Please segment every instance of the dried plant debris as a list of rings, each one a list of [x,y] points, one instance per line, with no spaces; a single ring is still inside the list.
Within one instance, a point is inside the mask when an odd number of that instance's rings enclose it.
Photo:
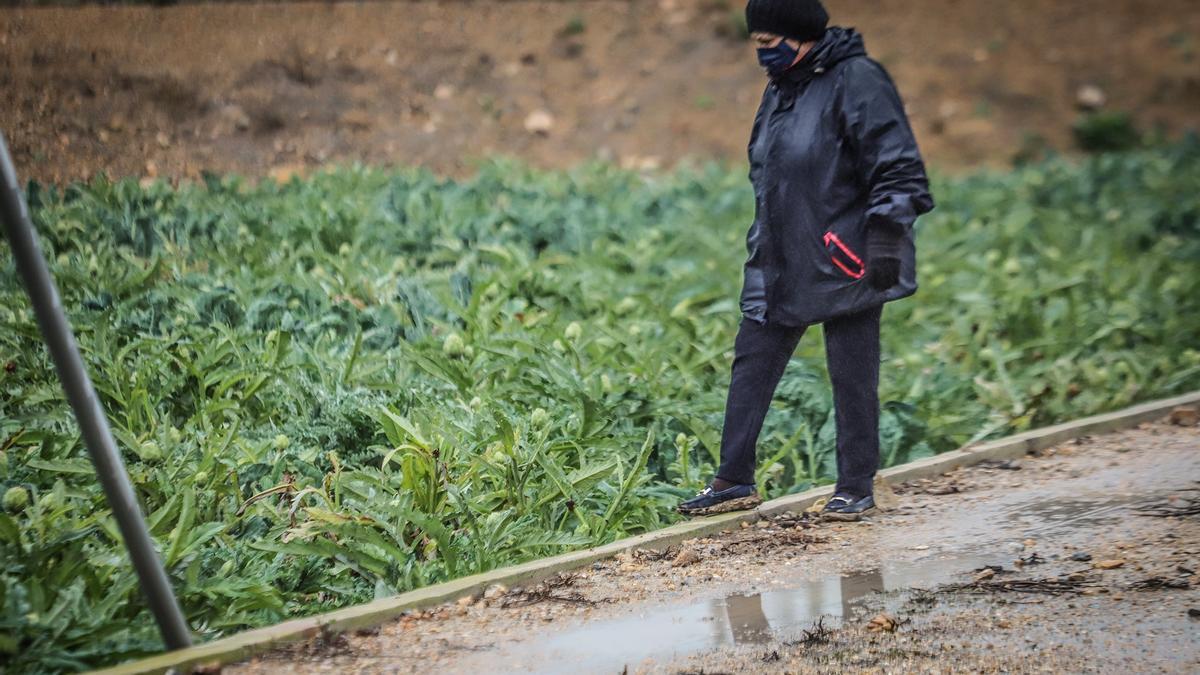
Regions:
[[[734,535],[723,546],[721,550],[726,553],[739,554],[753,551],[764,552],[785,546],[798,548],[804,551],[811,544],[827,543],[827,538],[822,536],[805,532],[798,528],[785,529],[781,531],[774,528],[761,529],[755,528],[742,531]]]
[[[1185,576],[1168,577],[1166,576],[1151,576],[1133,582],[1127,587],[1131,590],[1185,590],[1191,587],[1190,580]]]
[[[788,511],[767,518],[773,526],[781,528],[810,528],[815,527],[821,522],[818,515],[810,512],[795,512]]]
[[[522,607],[549,601],[571,604],[594,605],[596,601],[587,598],[577,591],[564,591],[575,584],[578,579],[578,575],[574,573],[559,573],[540,583],[531,588],[519,588],[511,590],[503,597],[500,603],[501,608]]]
[[[1002,460],[994,459],[992,460],[985,460],[977,464],[978,467],[984,469],[1007,470],[1019,470],[1023,468],[1019,461],[1011,459],[1007,460]]]
[[[1097,586],[1095,576],[1079,573],[1074,573],[1052,578],[1014,579],[996,579],[992,576],[981,578],[980,574],[970,583],[946,584],[935,589],[941,593],[973,593],[977,594],[990,593],[994,594],[1014,593],[1054,595],[1077,595]]]
[[[1006,569],[1000,565],[987,565],[973,570],[976,579],[986,579],[999,574],[1011,573],[1011,571]]]
[[[633,550],[630,555],[633,560],[639,562],[654,562],[666,559],[673,559],[677,557],[680,552],[680,548],[676,546],[670,546],[660,550],[645,549],[641,548]]]
[[[1134,510],[1141,515],[1156,517],[1184,517],[1200,515],[1200,488],[1189,488],[1160,500],[1139,506]]]
[[[828,643],[833,631],[824,625],[824,617],[820,617],[811,629],[802,629],[802,633],[799,640],[791,641],[786,641],[782,644],[787,647],[793,647],[797,646],[810,647]]]
[[[915,610],[928,610],[935,606],[938,602],[936,592],[923,589],[914,589],[911,593],[906,602],[906,606]]]
[[[1035,551],[1029,555],[1020,558],[1014,562],[1014,565],[1019,568],[1036,565],[1044,564],[1048,561]]]
[[[1173,409],[1168,417],[1170,423],[1180,426],[1195,426],[1200,423],[1200,408],[1194,405],[1180,406]]]
[[[696,563],[702,560],[702,555],[693,548],[685,548],[679,552],[671,562],[671,567],[682,567]]]
[[[911,480],[897,485],[893,488],[896,494],[907,494],[916,495],[923,494],[937,496],[942,496],[964,492],[974,486],[949,475],[945,475],[934,478],[923,478]]]

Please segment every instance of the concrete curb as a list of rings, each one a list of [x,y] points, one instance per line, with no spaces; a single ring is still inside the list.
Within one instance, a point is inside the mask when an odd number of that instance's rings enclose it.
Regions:
[[[113,675],[127,675],[148,673],[185,672],[196,667],[228,664],[327,632],[339,632],[374,626],[395,618],[407,611],[437,605],[468,595],[479,594],[494,583],[508,586],[533,584],[562,571],[576,569],[633,549],[662,549],[686,540],[737,528],[742,523],[785,512],[802,510],[832,493],[830,485],[765,502],[757,510],[731,513],[682,523],[601,546],[551,557],[454,580],[341,610],[248,631],[183,650],[163,654],[96,672]],[[1161,417],[1178,405],[1200,403],[1200,391],[1155,401],[964,448],[881,471],[880,475],[893,483],[938,474],[990,460],[1015,458],[1080,436],[1126,428]]]

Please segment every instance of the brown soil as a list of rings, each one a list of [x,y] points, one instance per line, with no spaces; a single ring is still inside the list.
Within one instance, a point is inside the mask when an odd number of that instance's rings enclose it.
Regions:
[[[463,173],[479,159],[496,154],[519,156],[541,166],[563,167],[597,156],[642,168],[671,164],[685,157],[743,160],[747,134],[763,83],[749,44],[737,36],[733,20],[741,0],[559,1],[482,1],[474,2],[211,4],[164,7],[9,8],[0,15],[0,116],[22,176],[60,183],[106,171],[113,175],[196,177],[202,170],[283,176],[331,163],[423,165],[440,172]],[[1021,3],[972,0],[845,0],[832,4],[835,23],[860,28],[870,50],[896,77],[926,155],[941,168],[1007,163],[1034,136],[1055,148],[1069,149],[1079,87],[1098,86],[1112,108],[1131,111],[1142,128],[1160,127],[1170,135],[1200,125],[1200,5],[1193,0],[1132,1],[1030,0]]]
[[[1068,442],[1030,458],[957,471],[939,478],[895,486],[894,504],[881,516],[855,524],[826,524],[791,513],[726,534],[690,541],[665,552],[637,551],[527,589],[491,588],[484,596],[408,614],[398,621],[359,634],[333,635],[228,668],[234,673],[385,672],[709,672],[1197,672],[1200,648],[1194,637],[1200,614],[1200,517],[1200,427],[1175,427],[1163,421],[1129,430]]]

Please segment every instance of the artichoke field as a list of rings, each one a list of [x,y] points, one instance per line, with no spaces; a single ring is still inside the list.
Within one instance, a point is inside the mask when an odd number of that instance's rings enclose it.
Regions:
[[[186,187],[102,179],[63,188],[29,186],[30,206],[86,360],[188,620],[201,639],[361,602],[479,571],[608,541],[670,524],[674,502],[703,486],[717,458],[752,198],[743,168],[714,165],[646,176],[599,164],[549,173],[498,160],[462,182],[415,170],[347,168],[280,185],[213,176]],[[919,292],[885,309],[881,433],[885,464],[897,464],[962,444],[1200,388],[1200,140],[1192,138],[1170,148],[935,180],[938,208],[918,223]],[[153,653],[161,646],[4,245],[0,249],[0,664],[15,671],[78,670]],[[833,419],[820,338],[807,334],[781,385],[760,443],[758,485],[770,497],[833,479]]]

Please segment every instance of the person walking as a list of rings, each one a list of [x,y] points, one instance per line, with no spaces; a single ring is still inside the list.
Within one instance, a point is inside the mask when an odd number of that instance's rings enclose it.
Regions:
[[[884,303],[913,295],[917,289],[913,227],[917,217],[935,207],[922,159],[896,87],[883,67],[867,55],[862,38],[854,29],[828,25],[829,15],[820,0],[750,0],[746,7],[747,25],[768,79],[747,146],[756,212],[747,236],[747,253],[740,303],[742,317],[736,339],[722,435],[721,462],[714,479],[699,494],[677,506],[681,514],[702,515],[752,508],[762,502],[755,485],[756,444],[775,389],[794,350],[809,325],[822,323],[836,419],[837,485],[822,514],[831,519],[854,520],[874,510],[873,481],[879,462],[879,415],[880,321]]]

